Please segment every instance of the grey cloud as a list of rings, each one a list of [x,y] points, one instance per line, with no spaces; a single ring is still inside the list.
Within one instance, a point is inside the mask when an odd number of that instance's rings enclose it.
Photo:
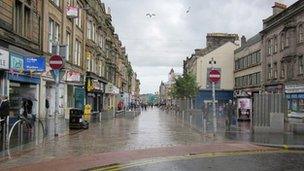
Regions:
[[[262,29],[262,20],[268,17],[272,12],[271,8],[276,0],[165,0],[152,0],[148,1],[144,0],[104,0],[103,2],[112,9],[113,22],[117,32],[127,50],[129,58],[139,75],[141,82],[143,93],[150,92],[155,92],[160,82],[167,74],[172,67],[177,67],[181,70],[183,60],[192,53],[195,48],[201,48],[205,46],[205,35],[209,32],[219,32],[236,33],[249,37],[254,35]],[[150,69],[161,66],[163,74],[155,74],[155,69]],[[154,13],[157,15],[152,18],[147,18],[145,13]],[[288,6],[297,0],[286,0],[284,1]],[[186,10],[191,6],[190,12],[186,15]]]

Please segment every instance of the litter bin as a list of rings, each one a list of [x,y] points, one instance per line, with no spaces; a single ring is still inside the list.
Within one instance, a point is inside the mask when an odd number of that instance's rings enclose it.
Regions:
[[[83,120],[83,111],[79,109],[70,109],[70,113],[69,128],[72,129],[88,129],[89,125],[89,123]]]

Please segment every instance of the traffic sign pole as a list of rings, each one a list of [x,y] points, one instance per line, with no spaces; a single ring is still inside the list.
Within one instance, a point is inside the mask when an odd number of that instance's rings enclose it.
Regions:
[[[215,83],[219,81],[220,79],[220,73],[216,70],[214,68],[215,61],[213,57],[211,61],[210,60],[211,66],[211,70],[209,74],[209,78],[212,83],[212,94],[213,116],[213,126],[214,136],[216,135],[217,129],[217,122],[216,109],[215,88]]]
[[[49,63],[50,66],[53,70],[53,75],[55,82],[55,105],[54,122],[54,136],[56,137],[58,136],[57,129],[58,122],[57,119],[57,115],[59,115],[59,93],[60,75],[60,70],[63,68],[64,64],[62,57],[58,55],[54,55],[50,58]]]

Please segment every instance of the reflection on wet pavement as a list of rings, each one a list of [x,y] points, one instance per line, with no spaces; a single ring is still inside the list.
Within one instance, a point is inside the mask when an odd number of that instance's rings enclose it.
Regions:
[[[103,120],[102,122],[92,123],[91,122],[89,130],[84,130],[76,134],[64,136],[58,139],[49,140],[37,145],[33,143],[26,144],[21,151],[17,148],[11,150],[12,160],[2,159],[2,167],[13,166],[20,164],[25,164],[59,157],[63,157],[79,155],[88,155],[96,153],[140,149],[159,147],[164,147],[185,144],[195,144],[212,142],[211,140],[205,138],[202,134],[186,125],[176,118],[161,111],[155,108],[144,112],[136,118],[132,119],[118,118],[111,120]]]

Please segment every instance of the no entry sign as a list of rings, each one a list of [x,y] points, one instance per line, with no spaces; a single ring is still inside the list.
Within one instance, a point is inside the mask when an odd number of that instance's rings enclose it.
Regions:
[[[62,68],[64,65],[63,58],[61,56],[57,55],[54,55],[50,58],[49,63],[50,67],[54,70],[58,70]]]
[[[214,69],[210,71],[209,76],[210,81],[216,83],[220,80],[221,76],[220,72],[218,70]]]

